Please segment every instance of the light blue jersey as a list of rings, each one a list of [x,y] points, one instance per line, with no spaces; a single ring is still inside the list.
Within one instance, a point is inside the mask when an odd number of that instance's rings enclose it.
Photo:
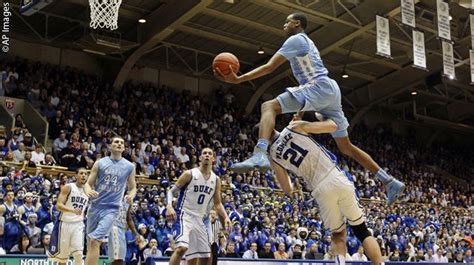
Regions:
[[[325,67],[320,56],[320,54],[313,41],[304,33],[299,33],[288,38],[283,45],[277,52],[286,58],[290,62],[293,74],[301,86],[310,82],[314,82],[321,77],[327,77],[328,71]]]
[[[295,77],[299,82],[299,86],[286,88],[286,92],[280,94],[277,98],[283,114],[288,113],[294,113],[300,111],[316,111],[323,115],[325,119],[331,119],[337,124],[337,128],[336,132],[331,133],[334,138],[344,137],[348,135],[347,129],[349,125],[342,109],[340,90],[338,84],[327,76],[328,72],[323,63],[320,54],[313,41],[304,33],[298,33],[288,38],[283,45],[277,52],[283,56],[290,62],[293,73]]]
[[[99,165],[98,176],[96,181],[95,190],[99,193],[98,197],[91,202],[92,207],[109,208],[114,207],[119,208],[123,198],[128,178],[134,168],[133,164],[124,158],[117,161],[113,160],[109,157],[106,157],[99,160]]]

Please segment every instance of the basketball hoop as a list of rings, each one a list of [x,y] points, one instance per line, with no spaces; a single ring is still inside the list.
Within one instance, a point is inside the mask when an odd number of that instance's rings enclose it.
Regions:
[[[90,14],[91,18],[90,27],[96,29],[99,27],[102,28],[109,28],[110,30],[114,30],[118,28],[117,20],[118,21],[119,10],[122,0],[89,0],[90,8]]]

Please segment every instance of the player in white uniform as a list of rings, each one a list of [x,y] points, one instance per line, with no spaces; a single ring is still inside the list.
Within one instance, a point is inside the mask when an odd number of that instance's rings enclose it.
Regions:
[[[231,226],[231,222],[221,202],[221,182],[218,176],[212,172],[212,167],[215,160],[215,155],[212,149],[208,148],[203,148],[200,158],[200,166],[184,172],[173,186],[168,190],[167,199],[167,211],[166,216],[168,220],[175,221],[175,240],[176,248],[170,260],[169,264],[178,265],[185,253],[188,264],[196,264],[196,260],[201,264],[207,264],[210,256],[210,245],[208,232],[203,219],[208,215],[209,205],[214,200],[214,208],[219,216],[221,221],[228,230]],[[179,193],[179,196],[175,211],[172,204],[173,200]]]
[[[84,213],[88,204],[88,197],[85,193],[83,188],[88,178],[88,171],[84,168],[79,168],[76,172],[76,182],[67,184],[62,187],[56,205],[57,209],[60,213],[59,217],[54,226],[49,247],[48,248],[47,253],[49,260],[56,261],[61,265],[66,265],[69,256],[73,256],[75,265],[82,265],[84,238]]]
[[[294,119],[281,133],[274,133],[274,140],[270,148],[271,163],[281,187],[288,195],[292,195],[292,187],[287,170],[304,179],[309,189],[319,205],[320,214],[326,227],[330,229],[332,236],[332,247],[337,255],[335,264],[345,264],[346,246],[346,219],[356,236],[362,243],[373,264],[382,264],[382,258],[380,249],[375,239],[367,229],[362,207],[359,203],[350,174],[341,170],[337,165],[337,158],[326,149],[315,141],[309,134],[330,133],[337,129],[337,125],[331,120],[319,122],[313,122],[301,121],[301,114],[295,114]]]

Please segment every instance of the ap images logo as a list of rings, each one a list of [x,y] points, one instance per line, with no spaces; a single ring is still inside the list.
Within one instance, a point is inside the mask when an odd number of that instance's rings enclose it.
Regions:
[[[5,99],[5,108],[8,110],[12,110],[15,106],[15,101],[10,99]]]

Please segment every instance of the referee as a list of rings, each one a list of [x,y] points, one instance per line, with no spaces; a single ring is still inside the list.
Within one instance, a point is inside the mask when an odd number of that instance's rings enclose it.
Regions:
[[[221,232],[222,226],[221,222],[218,220],[216,211],[211,209],[210,214],[210,221],[211,231],[210,235],[211,253],[210,263],[209,264],[213,265],[217,265],[217,260],[219,248],[219,241],[220,235],[224,234]]]

